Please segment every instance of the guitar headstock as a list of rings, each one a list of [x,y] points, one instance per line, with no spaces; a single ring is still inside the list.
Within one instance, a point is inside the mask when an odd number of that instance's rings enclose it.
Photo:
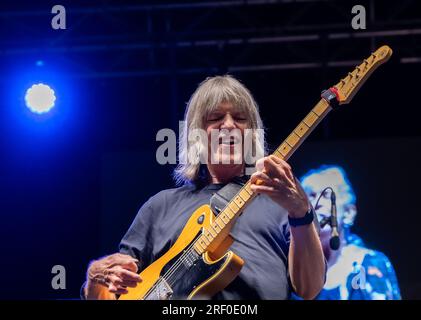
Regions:
[[[337,89],[339,104],[346,104],[350,102],[362,85],[376,68],[382,64],[388,61],[392,54],[392,50],[389,46],[385,45],[378,49],[373,53],[344,78],[340,80],[341,81],[334,86]]]

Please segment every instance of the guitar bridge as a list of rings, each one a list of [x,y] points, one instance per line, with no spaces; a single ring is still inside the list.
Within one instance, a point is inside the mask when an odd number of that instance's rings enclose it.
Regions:
[[[169,300],[173,295],[173,291],[171,287],[164,278],[160,277],[153,289],[151,290],[145,298],[145,300]]]

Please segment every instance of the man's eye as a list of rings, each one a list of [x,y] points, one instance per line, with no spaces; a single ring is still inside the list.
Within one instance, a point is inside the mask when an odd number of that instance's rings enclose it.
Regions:
[[[209,117],[207,121],[218,121],[222,119],[224,117],[220,116],[212,116],[210,117]]]

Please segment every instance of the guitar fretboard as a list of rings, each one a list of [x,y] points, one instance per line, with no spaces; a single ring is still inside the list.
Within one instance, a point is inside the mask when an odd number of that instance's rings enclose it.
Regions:
[[[194,249],[199,255],[209,250],[211,248],[216,248],[223,239],[228,225],[232,224],[256,195],[250,188],[251,184],[249,180],[220,213],[214,220],[212,224],[207,228],[197,240],[194,245]],[[321,99],[317,104],[274,152],[273,155],[284,160],[288,160],[290,156],[294,153],[301,144],[327,114],[331,109],[330,105],[325,99]]]

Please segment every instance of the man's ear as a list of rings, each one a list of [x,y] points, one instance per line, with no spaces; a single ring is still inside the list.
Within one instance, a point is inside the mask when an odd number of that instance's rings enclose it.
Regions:
[[[346,225],[352,226],[354,222],[357,212],[356,206],[353,204],[348,204],[344,206],[344,212],[343,216],[342,223]]]

